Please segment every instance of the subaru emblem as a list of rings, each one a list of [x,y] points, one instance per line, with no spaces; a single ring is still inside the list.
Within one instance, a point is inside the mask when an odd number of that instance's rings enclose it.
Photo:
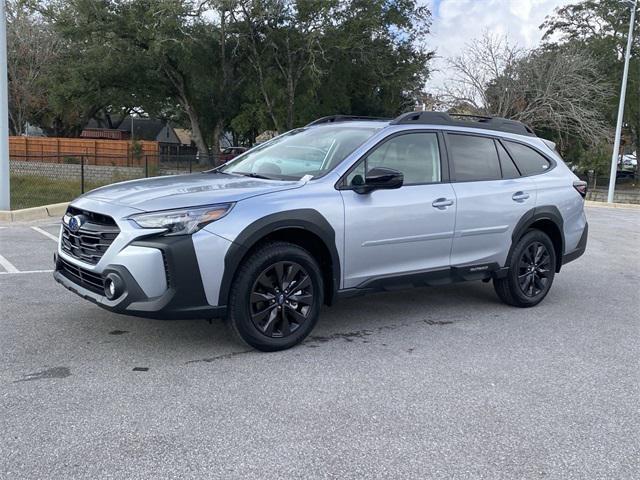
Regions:
[[[72,217],[71,217],[68,223],[69,230],[74,233],[78,232],[85,221],[85,218],[81,215],[77,215]]]

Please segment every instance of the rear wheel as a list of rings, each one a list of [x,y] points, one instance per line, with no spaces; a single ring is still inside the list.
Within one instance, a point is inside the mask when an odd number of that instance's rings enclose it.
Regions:
[[[555,275],[556,259],[554,247],[548,235],[539,230],[530,230],[515,245],[508,262],[509,270],[506,277],[501,279],[494,279],[494,288],[501,300],[510,305],[521,307],[529,307],[537,305],[544,299],[551,287]]]
[[[323,285],[321,272],[316,261],[307,251],[296,245],[283,242],[274,242],[266,245],[255,252],[242,263],[232,286],[229,304],[229,322],[232,330],[240,340],[254,348],[265,351],[275,351],[289,348],[299,343],[309,334],[316,324],[323,301]]]

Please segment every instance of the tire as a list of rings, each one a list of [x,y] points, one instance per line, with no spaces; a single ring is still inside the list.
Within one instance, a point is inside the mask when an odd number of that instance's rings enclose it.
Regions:
[[[551,287],[555,275],[556,261],[556,256],[552,241],[545,233],[539,230],[528,230],[514,246],[507,263],[509,269],[506,277],[501,279],[494,279],[494,288],[499,298],[504,302],[510,305],[523,308],[535,306],[545,298]]]
[[[265,351],[277,351],[290,348],[303,341],[313,329],[318,320],[320,308],[323,303],[323,278],[317,262],[309,252],[299,246],[284,242],[272,242],[264,245],[242,262],[232,283],[228,313],[228,322],[232,331],[240,341],[258,350]]]

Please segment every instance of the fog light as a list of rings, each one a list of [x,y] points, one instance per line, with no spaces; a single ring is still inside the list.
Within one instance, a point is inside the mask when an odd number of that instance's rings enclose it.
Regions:
[[[112,300],[120,296],[123,292],[123,283],[120,277],[114,273],[110,273],[105,279],[104,288],[105,295],[107,299]]]

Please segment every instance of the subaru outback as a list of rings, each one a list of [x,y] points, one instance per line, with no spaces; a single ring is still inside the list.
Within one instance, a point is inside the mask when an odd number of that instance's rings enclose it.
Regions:
[[[503,118],[454,116],[435,112],[410,112],[392,120],[340,116],[326,117],[255,147],[218,168],[202,173],[130,181],[99,188],[73,200],[63,218],[55,262],[54,279],[70,290],[111,312],[163,319],[224,317],[239,339],[258,350],[271,351],[288,348],[302,341],[314,329],[322,304],[330,305],[338,298],[407,287],[432,286],[467,280],[492,281],[498,298],[514,307],[532,307],[544,299],[561,267],[585,252],[588,227],[583,208],[586,186],[566,166],[551,142],[539,138],[524,124]]]

